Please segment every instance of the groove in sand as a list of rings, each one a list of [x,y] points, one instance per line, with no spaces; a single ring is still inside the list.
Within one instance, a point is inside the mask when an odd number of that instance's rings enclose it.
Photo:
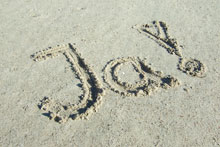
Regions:
[[[107,63],[107,64],[103,70],[104,74],[103,78],[105,83],[109,86],[111,90],[123,96],[145,96],[150,94],[155,91],[160,87],[166,89],[177,86],[181,83],[175,78],[169,75],[167,76],[163,76],[162,72],[158,71],[155,71],[145,63],[145,61],[137,57],[128,57],[126,58],[119,58],[111,61]],[[126,82],[121,81],[118,75],[118,72],[121,67],[127,63],[131,63],[137,73],[139,74],[140,79],[141,80],[133,84]]]
[[[58,46],[41,51],[33,55],[32,56],[33,60],[35,61],[39,61],[54,57],[58,55],[64,55],[67,59],[67,60],[70,64],[74,73],[79,79],[82,84],[82,89],[83,93],[82,98],[78,104],[72,104],[64,105],[60,102],[56,102],[51,98],[45,97],[41,102],[39,106],[44,112],[46,112],[44,115],[48,116],[50,119],[55,120],[55,121],[60,123],[65,122],[70,118],[74,120],[79,119],[87,119],[89,115],[93,112],[96,112],[101,103],[102,99],[103,94],[104,96],[104,90],[102,86],[100,81],[98,79],[95,74],[85,61],[77,51],[75,47],[71,44],[67,44],[69,45],[61,45],[63,46],[58,45]]]
[[[136,30],[140,33],[141,33],[145,34],[147,37],[155,41],[157,44],[166,49],[169,54],[174,54],[178,56],[179,58],[179,62],[177,66],[178,67],[177,69],[188,75],[201,78],[206,76],[205,75],[206,69],[204,64],[200,61],[198,59],[194,59],[190,58],[188,59],[183,57],[182,53],[181,52],[182,46],[178,44],[177,39],[174,38],[169,35],[168,31],[168,27],[166,23],[161,21],[152,21],[154,22],[142,25],[137,25],[132,28],[138,29]]]

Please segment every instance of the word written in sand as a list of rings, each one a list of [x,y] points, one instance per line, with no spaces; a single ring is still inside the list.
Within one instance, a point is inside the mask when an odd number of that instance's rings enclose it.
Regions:
[[[91,68],[85,61],[77,51],[77,49],[71,44],[66,45],[58,46],[51,48],[35,53],[32,57],[34,61],[40,61],[60,55],[64,55],[67,59],[71,66],[73,71],[82,84],[82,88],[83,94],[79,103],[75,104],[70,103],[65,105],[48,97],[44,97],[38,107],[45,112],[44,115],[57,122],[61,123],[65,122],[70,119],[76,120],[77,119],[87,119],[92,112],[96,112],[101,103],[102,96],[104,95],[104,89],[102,85]],[[122,95],[123,96],[146,96],[155,91],[160,87],[166,89],[177,86],[179,85],[179,81],[175,78],[169,75],[164,77],[162,73],[163,72],[155,71],[148,66],[144,61],[137,57],[129,57],[125,58],[120,58],[111,61],[107,64],[103,70],[104,72],[104,80],[113,91]],[[126,65],[126,63],[131,63],[136,71],[140,76],[140,81],[134,84],[131,84],[127,82],[122,82],[118,76],[118,72],[123,65]]]
[[[66,45],[58,46],[51,48],[38,52],[32,56],[34,61],[39,61],[54,57],[60,55],[64,55],[71,67],[73,72],[82,84],[81,88],[83,92],[80,101],[76,104],[64,104],[60,102],[54,100],[48,97],[44,97],[38,107],[45,112],[47,112],[43,114],[56,121],[60,123],[65,122],[70,119],[76,120],[77,119],[87,119],[92,112],[96,112],[101,103],[104,93],[104,89],[101,83],[96,76],[94,72],[77,51],[73,44]],[[151,68],[146,62],[146,60],[143,60],[138,57],[124,57],[109,61],[103,69],[104,74],[103,79],[108,86],[111,90],[123,96],[145,96],[149,95],[153,92],[160,88],[167,89],[180,85],[179,80],[170,75],[163,75],[161,71],[156,71]],[[176,39],[172,38],[168,33],[168,28],[165,22],[158,21],[153,21],[152,23],[134,27],[141,33],[143,33],[167,50],[169,54],[175,55],[179,57],[178,69],[183,72],[189,75],[202,78],[205,72],[205,66],[199,60],[190,58],[191,59],[184,58],[181,52],[182,46],[179,45]],[[119,73],[122,67],[129,65],[127,64],[131,64],[136,74],[138,74],[139,80],[132,83],[124,81],[120,78]]]

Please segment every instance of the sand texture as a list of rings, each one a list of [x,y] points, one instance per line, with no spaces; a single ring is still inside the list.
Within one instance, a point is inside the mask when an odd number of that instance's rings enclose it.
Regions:
[[[220,28],[220,1],[216,0],[209,1],[201,0],[194,1],[186,0],[169,0],[165,1],[141,0],[87,0],[81,1],[77,0],[49,1],[20,0],[10,1],[0,1],[0,119],[0,147],[36,147],[40,146],[47,147],[220,147]]]

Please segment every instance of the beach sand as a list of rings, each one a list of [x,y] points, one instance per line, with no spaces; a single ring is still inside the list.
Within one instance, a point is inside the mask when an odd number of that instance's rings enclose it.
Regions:
[[[220,1],[216,0],[209,1],[201,0],[194,1],[186,0],[169,0],[165,1],[159,0],[120,0],[116,1],[98,0],[70,1],[72,0],[54,1],[14,0],[16,1],[1,1],[0,6],[0,116],[0,146],[26,147],[33,146],[57,147],[61,146],[92,147],[150,147],[154,146],[161,147],[220,147],[220,141],[220,51]]]

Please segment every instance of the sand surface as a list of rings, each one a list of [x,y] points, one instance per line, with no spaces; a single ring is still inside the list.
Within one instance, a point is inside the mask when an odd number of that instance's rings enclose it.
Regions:
[[[0,146],[5,147],[11,146],[26,147],[34,146],[57,147],[61,146],[92,147],[155,147],[220,147],[220,141],[220,41],[220,0],[199,0],[195,1],[187,0],[86,0],[64,0],[60,1],[30,0],[1,0],[0,5],[0,121]]]

